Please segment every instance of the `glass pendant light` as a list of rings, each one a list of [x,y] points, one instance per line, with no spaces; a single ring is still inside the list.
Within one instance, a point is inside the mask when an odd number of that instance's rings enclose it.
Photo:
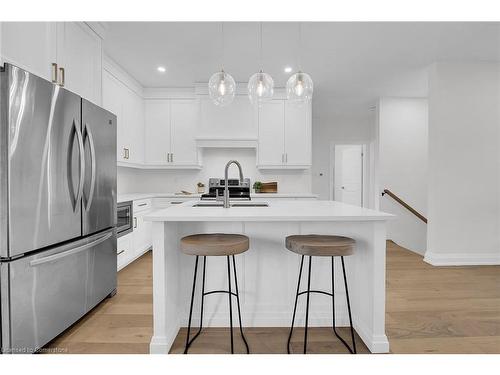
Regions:
[[[229,74],[225,72],[222,67],[221,71],[214,73],[210,78],[208,84],[208,89],[209,95],[215,105],[221,106],[225,106],[230,104],[233,100],[235,96],[236,86],[234,78]],[[224,25],[225,24],[221,23],[222,47],[222,61],[224,61]]]
[[[298,61],[299,71],[291,76],[288,80],[286,85],[287,99],[293,101],[300,102],[304,102],[312,100],[313,90],[313,82],[311,78],[308,74],[301,71],[300,53],[302,49],[302,26],[299,22],[299,36]]]
[[[248,93],[250,101],[254,104],[259,104],[264,101],[272,98],[274,91],[274,82],[271,76],[265,72],[261,69],[258,73],[253,74],[250,78],[248,84]],[[262,68],[262,22],[259,26],[260,34],[259,32],[260,46],[260,64]]]

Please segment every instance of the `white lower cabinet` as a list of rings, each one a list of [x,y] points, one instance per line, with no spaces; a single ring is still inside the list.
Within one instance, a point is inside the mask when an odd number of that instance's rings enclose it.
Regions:
[[[121,269],[145,253],[152,245],[152,223],[144,220],[144,217],[151,211],[152,199],[141,199],[133,202],[133,231],[125,236],[118,238],[117,245],[117,267],[119,271]]]
[[[133,236],[131,232],[130,234],[117,238],[117,269],[119,270],[126,266],[133,258]]]

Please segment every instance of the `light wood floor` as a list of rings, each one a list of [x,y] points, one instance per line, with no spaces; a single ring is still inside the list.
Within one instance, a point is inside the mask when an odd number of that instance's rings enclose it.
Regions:
[[[400,247],[389,241],[387,250],[387,296],[386,329],[392,353],[500,353],[500,266],[465,267],[433,267],[423,262],[422,257]],[[88,315],[48,345],[45,349],[53,349],[65,353],[147,353],[152,332],[152,257],[150,252],[118,273],[118,293],[114,298],[105,300]],[[253,353],[286,353],[287,328],[245,328],[245,334]],[[227,353],[229,349],[228,329],[220,328],[205,329],[190,349],[190,353]],[[310,328],[308,353],[346,353],[346,349],[335,338],[330,328]],[[186,329],[181,329],[174,343],[170,353],[182,353]],[[303,330],[298,328],[292,342],[293,352],[300,352]],[[239,331],[235,330],[235,352],[244,353]],[[364,354],[367,350],[358,337],[358,351]],[[340,333],[349,338],[347,329],[341,328]]]

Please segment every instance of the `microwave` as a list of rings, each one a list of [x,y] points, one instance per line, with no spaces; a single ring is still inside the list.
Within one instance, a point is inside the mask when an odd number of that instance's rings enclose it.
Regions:
[[[117,204],[117,237],[120,237],[129,233],[133,231],[133,201],[127,201],[125,202],[121,202]]]

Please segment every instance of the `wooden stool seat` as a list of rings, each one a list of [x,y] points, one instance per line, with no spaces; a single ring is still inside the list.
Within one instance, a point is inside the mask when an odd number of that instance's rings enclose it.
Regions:
[[[328,235],[293,235],[286,237],[285,245],[287,249],[300,255],[313,256],[347,256],[353,254],[355,245],[355,240],[348,237]]]
[[[228,256],[243,253],[249,249],[249,239],[247,236],[239,234],[218,234],[198,234],[186,236],[181,239],[181,248],[182,252],[188,255],[207,256]]]

